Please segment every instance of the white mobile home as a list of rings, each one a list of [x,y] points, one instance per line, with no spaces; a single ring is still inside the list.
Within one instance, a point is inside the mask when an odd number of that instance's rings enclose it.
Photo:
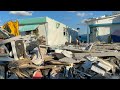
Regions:
[[[115,42],[120,42],[120,14],[113,14],[115,15],[107,16],[103,16],[99,18],[95,18],[89,19],[85,21],[87,24],[89,28],[88,29],[89,34],[88,39],[89,42],[101,41],[102,42],[107,42],[107,43],[112,41]]]
[[[20,27],[19,28],[20,34],[23,36],[29,34],[35,34],[40,37],[43,36],[44,36],[46,40],[46,44],[51,46],[54,45],[61,45],[66,43],[64,42],[68,42],[71,43],[72,41],[76,41],[75,40],[78,36],[78,30],[76,30],[72,28],[71,28],[66,25],[55,20],[48,17],[37,17],[39,18],[34,18],[22,19],[18,20],[19,22]]]

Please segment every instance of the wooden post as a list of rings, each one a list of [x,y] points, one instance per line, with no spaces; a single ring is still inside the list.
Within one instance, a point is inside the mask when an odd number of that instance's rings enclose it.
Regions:
[[[17,54],[15,45],[15,41],[11,41],[12,50],[14,57],[15,60],[19,60]]]

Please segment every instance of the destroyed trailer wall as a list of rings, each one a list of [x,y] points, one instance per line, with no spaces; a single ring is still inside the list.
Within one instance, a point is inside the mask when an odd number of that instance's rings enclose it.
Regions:
[[[99,41],[103,42],[107,42],[108,43],[112,41],[113,42],[120,42],[120,38],[119,40],[120,34],[120,16],[118,15],[119,16],[112,15],[114,16],[107,16],[99,18],[92,19],[85,22],[88,24],[89,28],[90,35],[89,40],[91,42]]]
[[[48,41],[48,45],[52,45],[50,46],[55,45],[62,45],[63,43],[63,45],[67,42],[71,43],[71,41],[75,41],[76,37],[78,37],[78,31],[72,28],[68,27],[68,26],[63,24],[59,22],[54,20],[47,17],[46,19],[48,23],[48,35],[47,33]]]
[[[21,36],[29,35],[33,35],[37,36],[39,43],[42,44],[46,45],[47,43],[46,44],[47,38],[47,27],[46,18],[42,17],[37,17],[39,18],[32,18],[24,19],[20,19],[19,22],[20,28],[19,29]]]
[[[35,35],[39,37],[39,38],[41,37],[45,37],[46,41],[46,44],[51,46],[56,45],[63,45],[67,42],[75,41],[76,37],[78,37],[78,31],[63,24],[48,17],[41,17],[43,18],[39,18],[23,19],[19,20],[20,24],[20,28],[19,29],[21,33],[22,36],[26,35],[26,31],[27,33],[28,31],[29,35],[34,34],[35,30],[37,32],[38,29],[38,33]]]
[[[64,33],[64,28],[66,28],[66,25],[63,24],[52,19],[48,18],[46,18],[46,19],[48,23],[48,32],[47,36],[48,40],[48,45],[52,46],[53,45],[57,45],[66,44],[64,43],[68,41],[68,37],[67,36],[65,31]]]

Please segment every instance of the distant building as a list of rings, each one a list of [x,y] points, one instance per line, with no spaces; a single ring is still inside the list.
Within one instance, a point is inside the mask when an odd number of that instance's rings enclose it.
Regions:
[[[112,41],[113,42],[120,42],[120,15],[118,12],[116,15],[114,11],[114,14],[110,16],[107,16],[105,15],[98,18],[95,18],[89,19],[85,21],[88,26],[88,32],[89,30],[88,37],[88,41],[91,42],[99,41],[103,42],[107,42],[107,43]]]
[[[71,28],[68,26],[55,20],[48,17],[38,17],[36,18],[21,19],[17,20],[19,21],[19,26],[20,24],[19,29],[20,33],[23,37],[25,35],[29,35],[33,34],[32,35],[34,34],[38,36],[39,37],[43,37],[41,36],[45,37],[46,41],[46,44],[49,45],[63,45],[67,42],[72,43],[70,42],[75,41],[78,36],[78,30]]]
[[[113,11],[112,13],[113,15],[120,14],[120,11]]]

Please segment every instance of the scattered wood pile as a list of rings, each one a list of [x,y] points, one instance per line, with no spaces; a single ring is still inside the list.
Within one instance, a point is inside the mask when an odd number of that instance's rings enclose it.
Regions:
[[[3,79],[102,79],[120,79],[120,43],[113,43],[109,44],[105,43],[83,43],[79,45],[67,45],[55,47],[51,47],[44,45],[46,44],[45,37],[41,37],[37,40],[35,40],[34,41],[34,36],[30,37],[26,36],[27,37],[22,37],[18,36],[20,37],[15,37],[7,39],[4,40],[0,42],[0,58],[1,62],[0,63],[5,62],[4,64],[0,64],[0,78]]]
[[[69,45],[55,50],[45,54],[45,50],[43,55],[43,52],[42,55],[42,60],[44,60],[44,62],[43,64],[39,64],[37,65],[30,60],[32,59],[28,59],[13,61],[8,64],[7,79],[120,79],[120,44],[118,43],[111,44],[107,44],[99,43],[100,44],[95,43],[93,44],[91,44],[79,46],[69,46]]]

